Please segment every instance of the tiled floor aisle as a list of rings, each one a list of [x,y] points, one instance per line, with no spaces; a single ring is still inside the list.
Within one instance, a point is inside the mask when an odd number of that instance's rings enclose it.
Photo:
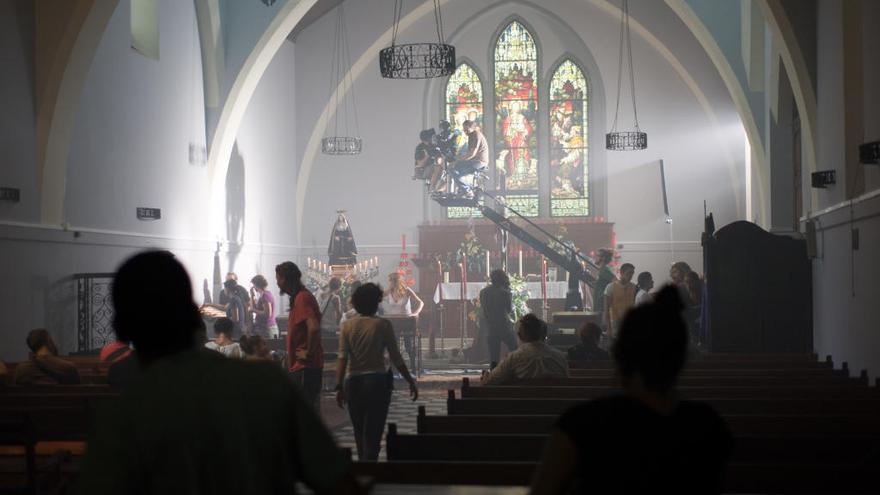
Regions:
[[[426,406],[427,414],[432,415],[443,415],[447,414],[446,401],[447,394],[445,390],[426,390],[420,391],[420,398],[415,402],[410,401],[406,388],[400,387],[393,392],[387,423],[397,423],[399,433],[416,433],[418,406],[422,405]],[[347,418],[346,411],[345,420],[331,430],[340,447],[351,449],[356,460],[356,449],[352,426]],[[333,408],[338,408],[333,401],[335,396],[331,394],[325,394],[322,407],[327,407],[331,402]],[[380,460],[385,460],[385,442],[383,437]]]

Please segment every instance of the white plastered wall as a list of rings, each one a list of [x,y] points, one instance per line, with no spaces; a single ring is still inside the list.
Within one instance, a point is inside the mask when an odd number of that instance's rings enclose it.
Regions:
[[[65,220],[69,228],[32,223],[39,215],[19,217],[0,210],[0,270],[4,275],[0,312],[9,316],[0,328],[0,360],[13,361],[25,358],[24,336],[30,328],[47,326],[59,342],[63,353],[75,350],[75,300],[63,280],[72,274],[112,272],[125,257],[145,248],[169,249],[184,263],[192,278],[196,302],[202,302],[202,281],[211,282],[216,241],[221,241],[221,273],[233,266],[245,282],[259,271],[272,281],[274,265],[286,259],[295,259],[297,252],[294,220],[285,202],[292,199],[296,176],[295,106],[293,98],[294,48],[286,41],[261,81],[245,114],[236,140],[242,166],[230,178],[230,206],[242,206],[237,246],[211,236],[208,172],[205,164],[190,163],[189,144],[205,145],[204,104],[197,26],[192,2],[160,1],[161,59],[148,60],[130,48],[128,2],[120,2],[99,45],[76,112],[66,178]],[[32,158],[3,167],[3,175],[33,177],[34,163]],[[162,220],[151,222],[137,221],[134,209],[139,206],[162,208]],[[25,68],[24,56],[11,49],[3,55],[15,66]],[[21,87],[15,91],[28,109],[33,108],[33,97]],[[15,143],[14,153],[32,153],[32,140]],[[3,138],[15,136],[4,131]]]
[[[701,267],[700,233],[702,229],[703,199],[707,200],[719,226],[745,217],[743,128],[729,95],[702,48],[676,16],[662,4],[647,2],[641,16],[653,41],[634,33],[634,48],[640,123],[649,135],[649,150],[642,152],[607,154],[604,158],[608,175],[607,204],[596,208],[615,224],[624,259],[654,273],[658,281],[664,279],[673,256]],[[441,109],[441,96],[424,81],[392,81],[381,79],[375,54],[367,54],[369,65],[355,79],[364,152],[355,157],[304,156],[300,167],[311,167],[303,211],[302,242],[305,250],[324,250],[336,208],[346,209],[359,244],[384,257],[383,271],[396,265],[400,234],[412,236],[423,219],[441,219],[440,211],[423,200],[420,184],[411,181],[411,154],[421,128],[436,125]],[[605,87],[604,120],[608,126],[613,117],[617,67],[618,18],[609,13],[605,2],[501,2],[497,3],[462,2],[444,10],[444,26],[459,54],[474,62],[481,76],[489,78],[492,35],[514,14],[534,28],[541,51],[542,99],[551,67],[566,52],[583,62],[593,59],[595,68],[587,76]],[[297,38],[298,149],[307,151],[315,124],[328,102],[329,52],[333,34],[331,15],[306,29]],[[353,60],[359,61],[364,47],[370,46],[388,25],[390,14],[377,2],[367,1],[346,5]],[[657,161],[664,159],[674,224],[671,236],[661,209]],[[401,42],[419,41],[433,31],[433,16],[424,16],[399,34]],[[708,104],[708,111],[683,75],[690,78]],[[546,113],[539,116],[539,136],[546,136]],[[663,47],[674,54],[678,68],[662,52]],[[623,122],[629,123],[629,104],[623,104]],[[608,129],[591,127],[590,132],[602,136]],[[599,148],[592,159],[597,163],[605,151]]]

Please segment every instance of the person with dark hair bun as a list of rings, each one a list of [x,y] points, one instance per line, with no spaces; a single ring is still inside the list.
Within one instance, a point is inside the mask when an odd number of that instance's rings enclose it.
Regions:
[[[190,280],[182,265],[168,252],[148,250],[124,261],[113,280],[114,328],[120,340],[132,342],[143,368],[139,376],[101,410],[73,493],[92,495],[134,493],[287,494],[297,492],[296,485],[300,481],[317,493],[360,493],[359,487],[350,472],[350,463],[295,385],[275,364],[228,359],[202,348],[196,341],[202,322],[192,296]],[[158,305],[163,311],[143,311],[144,300]]]
[[[546,344],[545,339],[547,335],[547,324],[535,315],[530,313],[521,317],[517,323],[517,335],[521,343],[517,350],[512,352],[491,371],[483,376],[481,380],[484,385],[500,385],[509,384],[517,380],[537,378],[562,378],[568,376],[568,364],[564,353]]]
[[[375,316],[384,295],[380,286],[367,282],[353,293],[351,298],[358,315],[346,321],[341,330],[337,368],[336,400],[339,407],[344,407],[346,401],[354,431],[359,461],[377,461],[382,435],[390,403],[393,377],[390,369],[385,369],[384,354],[387,350],[391,362],[409,384],[410,394],[414,402],[418,397],[418,388],[415,380],[410,374],[397,346],[397,340],[390,320]]]
[[[706,403],[678,400],[675,383],[685,363],[688,350],[687,327],[681,315],[683,307],[675,287],[666,286],[657,293],[655,300],[633,308],[626,314],[612,352],[623,389],[623,394],[588,401],[567,411],[557,422],[545,447],[544,456],[533,478],[531,494],[602,493],[721,493],[724,470],[732,450],[732,437],[729,429],[717,412]]]

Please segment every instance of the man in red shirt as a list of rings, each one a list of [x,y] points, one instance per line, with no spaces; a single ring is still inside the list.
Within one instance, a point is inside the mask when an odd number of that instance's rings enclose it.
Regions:
[[[291,378],[300,385],[307,400],[316,410],[320,410],[320,400],[322,388],[323,354],[320,332],[321,312],[315,297],[302,283],[302,273],[295,263],[287,261],[276,266],[276,279],[281,292],[291,297],[286,343]]]

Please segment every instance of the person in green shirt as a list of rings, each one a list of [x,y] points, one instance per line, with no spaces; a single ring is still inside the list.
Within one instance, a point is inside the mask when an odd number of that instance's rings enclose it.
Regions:
[[[317,493],[361,493],[350,471],[350,461],[335,444],[325,427],[281,369],[271,363],[227,359],[198,345],[196,336],[202,323],[192,298],[191,283],[182,265],[167,251],[148,251],[131,257],[118,269],[113,283],[114,325],[119,340],[133,343],[143,370],[118,398],[105,403],[94,424],[76,493],[93,495],[127,493],[158,494],[190,493],[211,494],[255,493],[296,494],[295,483],[303,483]],[[162,312],[143,312],[142,301],[149,301]]]

